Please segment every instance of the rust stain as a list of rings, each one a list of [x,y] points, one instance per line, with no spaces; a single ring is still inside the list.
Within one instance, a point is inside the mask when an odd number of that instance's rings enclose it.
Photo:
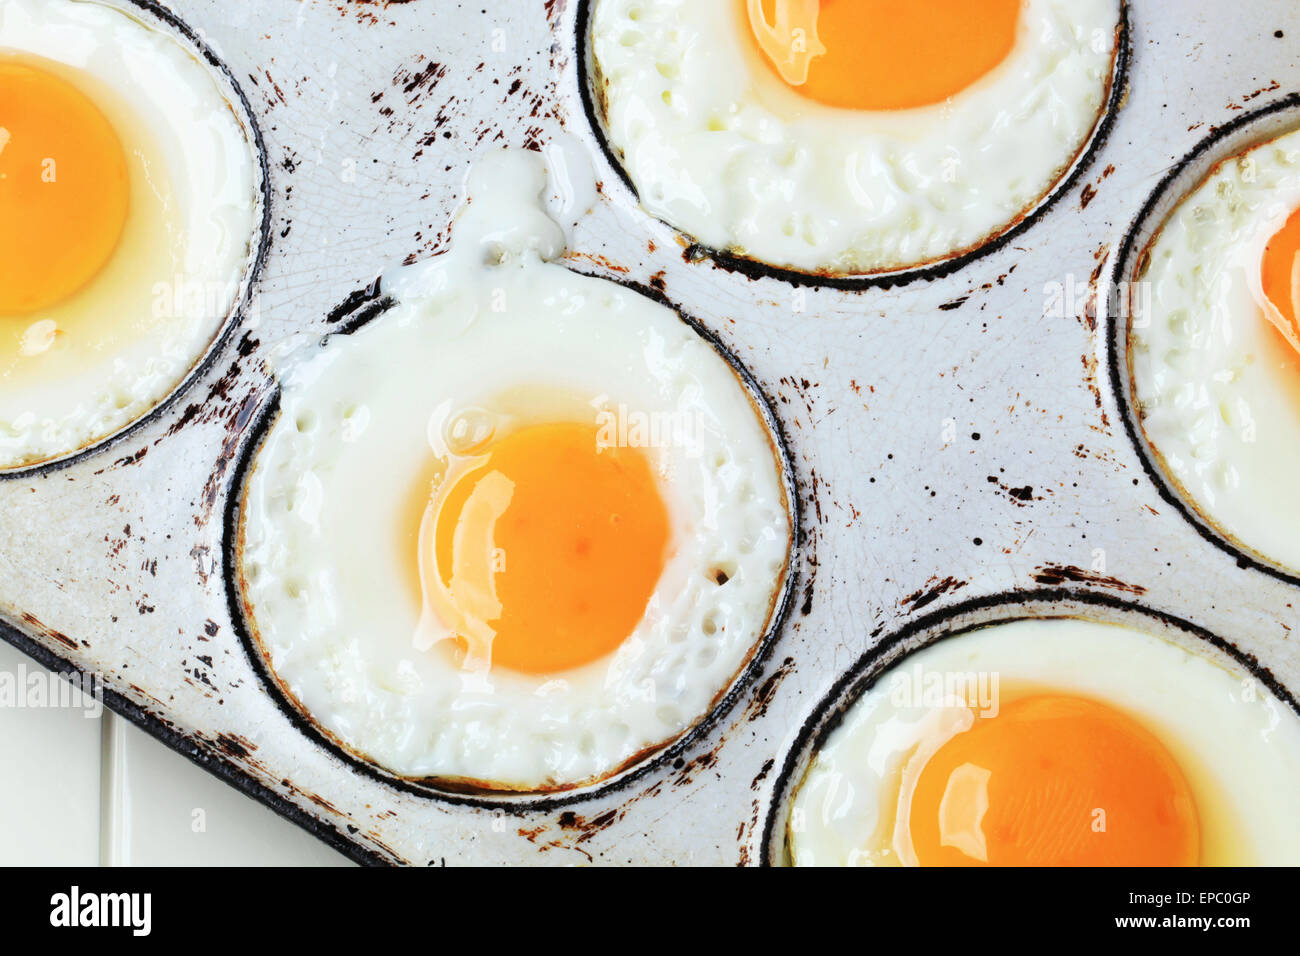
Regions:
[[[591,817],[584,817],[573,811],[565,811],[560,814],[556,822],[561,829],[576,834],[575,844],[584,843],[616,823],[623,818],[627,811],[627,804],[623,807],[608,810]]]
[[[934,576],[927,582],[926,586],[901,599],[899,603],[906,611],[916,611],[931,604],[946,594],[953,593],[965,587],[968,582],[949,576],[942,579]]]
[[[220,451],[203,488],[201,507],[194,516],[194,523],[201,527],[210,520],[225,483],[226,473],[235,460],[243,436],[260,402],[261,394],[255,390],[240,402],[230,402],[225,410],[227,432],[223,439]],[[232,365],[225,378],[233,380],[239,373],[239,365]],[[214,385],[214,393],[218,386]]]
[[[351,16],[359,23],[369,26],[379,25],[382,21],[380,15],[393,6],[402,7],[414,2],[414,0],[345,0],[334,4],[334,11],[343,16]],[[386,26],[397,26],[395,20],[387,20]]]
[[[786,657],[773,673],[763,680],[754,690],[743,716],[744,720],[753,721],[765,716],[782,682],[793,673],[796,668],[796,663],[794,657]]]
[[[1037,583],[1049,586],[1058,586],[1065,583],[1078,583],[1103,587],[1138,595],[1145,593],[1147,588],[1137,585],[1129,584],[1111,576],[1069,565],[1048,564],[1040,567],[1032,577]]]
[[[33,615],[24,611],[21,615],[22,621],[33,631],[40,635],[60,643],[74,650],[79,646],[75,640],[59,631],[46,625]]]
[[[621,274],[629,273],[629,268],[614,262],[604,255],[577,251],[569,251],[564,258],[571,262],[587,261],[609,271]]]
[[[439,81],[447,76],[448,66],[435,61],[429,61],[417,69],[402,67],[394,75],[394,85],[400,88],[408,105],[414,105],[437,87]]]
[[[715,767],[718,761],[717,747],[687,762],[679,761],[674,764],[674,768],[677,772],[673,781],[673,786],[687,786],[694,782],[696,774]]]
[[[257,750],[257,746],[240,735],[231,733],[219,733],[212,742],[221,752],[236,760],[247,760],[253,752]]]
[[[1043,500],[1045,496],[1052,493],[1050,489],[1044,489],[1036,494],[1034,485],[1015,486],[1002,481],[997,475],[990,475],[985,479],[988,484],[996,486],[996,490],[1017,506],[1024,507],[1034,502]]]
[[[1098,304],[1098,288],[1109,251],[1109,244],[1102,243],[1094,253],[1095,266],[1090,275],[1082,312],[1078,318],[1090,335],[1095,334],[1097,328]],[[1085,384],[1092,395],[1100,417],[1100,432],[1109,433],[1110,423],[1103,399],[1099,383],[1099,361],[1095,349],[1091,349],[1081,355]]]
[[[317,794],[312,793],[307,795],[310,800],[315,804],[330,813],[341,816],[345,815],[329,801]]]
[[[748,866],[751,861],[750,849],[746,837],[747,832],[753,832],[759,825],[761,802],[757,797],[751,801],[750,815],[747,821],[742,821],[738,827],[736,838],[740,848],[738,862],[739,866]],[[775,767],[775,758],[768,758],[750,784],[750,791],[756,793]]]

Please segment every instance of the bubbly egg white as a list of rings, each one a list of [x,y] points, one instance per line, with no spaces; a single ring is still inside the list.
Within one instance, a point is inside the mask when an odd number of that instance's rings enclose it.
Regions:
[[[935,708],[895,690],[895,678],[923,687],[929,674],[998,674],[1000,687],[1016,682],[1095,699],[1131,715],[1158,737],[1182,768],[1199,811],[1203,865],[1296,865],[1300,860],[1300,834],[1293,825],[1295,796],[1300,786],[1300,717],[1258,683],[1207,658],[1140,630],[1079,619],[1037,619],[994,625],[948,638],[903,659],[852,705],[812,762],[793,798],[788,835],[791,859],[798,865],[898,865],[901,857],[892,837],[903,765],[924,741],[952,731],[953,708]]]
[[[0,371],[0,468],[64,456],[109,435],[140,417],[172,391],[204,354],[239,295],[261,213],[260,174],[253,147],[209,71],[176,41],[107,5],[81,0],[6,0],[0,7],[0,53],[31,56],[54,62],[109,118],[133,167],[131,208],[119,247],[100,274],[70,298],[36,314],[5,319],[16,339],[26,339]],[[153,209],[136,199],[152,189],[159,192]],[[43,351],[55,327],[68,331]]]
[[[1017,42],[1005,62],[944,104],[897,111],[858,111],[824,106],[794,92],[754,59],[742,3],[690,0],[595,0],[591,28],[597,98],[603,100],[608,136],[647,211],[709,246],[795,270],[842,274],[890,271],[929,263],[973,248],[1009,228],[1048,193],[1088,141],[1105,104],[1113,69],[1119,10],[1118,0],[1025,0]]]
[[[599,779],[693,726],[732,682],[765,632],[785,573],[791,531],[782,476],[769,434],[740,380],[717,352],[671,310],[617,284],[576,274],[547,260],[564,252],[564,234],[538,204],[545,177],[539,156],[505,151],[480,159],[469,181],[470,203],[454,223],[452,251],[383,280],[399,304],[350,335],[336,337],[284,368],[279,414],[259,453],[245,491],[242,555],[248,608],[274,673],[307,713],[349,747],[399,774],[469,781],[501,789],[546,789]],[[675,440],[647,448],[671,518],[673,550],[639,626],[606,658],[546,678],[493,667],[484,681],[461,671],[448,654],[416,649],[412,640],[421,610],[420,593],[410,585],[411,545],[399,534],[401,505],[430,455],[429,422],[440,405],[492,407],[493,394],[539,385],[589,397],[594,408],[631,408],[666,421],[691,422]]]
[[[1240,544],[1291,570],[1300,570],[1300,509],[1295,501],[1296,475],[1300,473],[1300,371],[1296,355],[1269,323],[1259,305],[1261,259],[1265,244],[1300,204],[1300,130],[1255,147],[1221,164],[1176,207],[1150,246],[1147,266],[1139,277],[1149,316],[1136,315],[1129,328],[1130,368],[1141,427],[1168,474],[1207,520]]]

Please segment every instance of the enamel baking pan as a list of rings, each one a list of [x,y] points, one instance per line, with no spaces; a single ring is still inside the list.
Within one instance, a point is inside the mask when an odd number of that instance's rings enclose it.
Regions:
[[[1299,116],[1292,93],[1300,19],[1289,0],[1130,2],[1119,78],[1104,122],[1065,184],[1003,240],[951,266],[874,282],[816,282],[775,273],[699,249],[642,211],[595,129],[584,80],[586,4],[572,0],[505,3],[175,0],[169,5],[111,0],[190,44],[218,76],[265,159],[266,226],[244,305],[174,397],[123,435],[71,458],[0,479],[0,615],[4,637],[49,667],[102,678],[108,706],[361,863],[782,863],[784,799],[814,744],[886,661],[945,632],[1012,617],[1060,613],[1144,621],[1189,640],[1212,640],[1293,703],[1300,681],[1296,580],[1216,540],[1153,468],[1128,404],[1122,330],[1108,313],[1107,279],[1124,274],[1134,243],[1173,190],[1185,189],[1229,139]],[[277,395],[264,361],[289,343],[351,329],[385,306],[376,278],[391,263],[423,259],[444,249],[472,159],[502,146],[541,148],[564,132],[588,151],[601,184],[597,205],[574,228],[567,263],[576,270],[653,290],[698,324],[749,376],[784,441],[799,529],[785,604],[760,655],[707,722],[656,758],[603,786],[538,799],[447,795],[393,779],[341,753],[283,703],[249,644],[232,584],[231,528],[245,462]]]

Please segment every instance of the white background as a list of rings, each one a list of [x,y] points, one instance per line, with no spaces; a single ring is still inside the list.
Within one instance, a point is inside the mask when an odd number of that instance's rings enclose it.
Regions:
[[[245,796],[106,709],[97,717],[79,708],[0,706],[0,766],[4,785],[0,789],[0,865],[347,865],[345,858],[266,807]],[[42,673],[40,666],[9,645],[0,642],[0,671],[16,675]]]

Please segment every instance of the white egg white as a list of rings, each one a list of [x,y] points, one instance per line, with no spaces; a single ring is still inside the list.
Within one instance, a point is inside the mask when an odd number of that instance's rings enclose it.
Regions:
[[[0,349],[0,468],[60,457],[107,437],[142,416],[169,394],[205,353],[242,291],[262,214],[261,175],[253,144],[209,69],[177,41],[116,8],[89,0],[6,0],[0,7],[0,56],[28,57],[55,70],[93,100],[116,131],[130,165],[130,208],[122,237],[110,261],[87,285],[67,299],[35,314],[5,318],[14,338]]]
[[[1254,147],[1220,165],[1173,210],[1150,245],[1146,266],[1138,277],[1141,309],[1135,311],[1129,334],[1130,371],[1141,427],[1166,472],[1199,512],[1215,527],[1244,547],[1293,571],[1300,571],[1300,511],[1295,494],[1300,459],[1300,359],[1270,323],[1261,308],[1261,259],[1265,244],[1300,205],[1300,130]]]
[[[564,234],[538,204],[545,177],[539,156],[505,151],[481,158],[468,183],[470,203],[454,222],[452,251],[384,278],[398,305],[363,327],[285,364],[279,414],[263,442],[245,491],[241,556],[250,618],[276,676],[306,713],[347,747],[398,774],[499,789],[556,789],[598,780],[680,735],[703,717],[746,664],[766,630],[785,577],[791,530],[784,481],[770,434],[733,369],[675,312],[617,284],[576,274],[547,260],[564,252]],[[494,667],[485,676],[468,674],[442,646],[422,650],[414,640],[422,597],[411,584],[411,545],[401,536],[401,508],[436,443],[428,436],[447,409],[474,408],[499,414],[504,393],[541,388],[576,397],[579,410],[689,425],[659,430],[677,437],[645,447],[671,517],[673,550],[639,625],[615,652],[588,665],[541,677]]]
[[[792,800],[788,829],[789,858],[797,865],[901,865],[909,850],[895,834],[905,769],[912,755],[937,746],[958,730],[958,717],[979,701],[978,688],[992,688],[999,695],[1010,685],[1029,685],[1040,691],[1092,698],[1133,717],[1160,740],[1178,763],[1192,791],[1201,827],[1202,865],[1296,865],[1300,860],[1300,834],[1293,825],[1295,795],[1300,787],[1300,717],[1255,680],[1237,671],[1204,644],[1204,655],[1134,628],[1086,620],[1058,618],[1026,620],[994,625],[949,637],[904,658],[853,703],[814,757]],[[946,702],[939,687],[964,687],[966,693]]]
[[[1089,141],[1106,101],[1114,69],[1119,0],[1024,0],[1017,43],[1002,64],[945,103],[905,110],[859,111],[821,105],[793,91],[753,57],[743,3],[714,0],[594,0],[591,29],[597,99],[603,103],[608,137],[648,211],[713,249],[730,251],[776,266],[818,273],[861,274],[915,267],[971,250],[1012,226],[1050,191]]]

